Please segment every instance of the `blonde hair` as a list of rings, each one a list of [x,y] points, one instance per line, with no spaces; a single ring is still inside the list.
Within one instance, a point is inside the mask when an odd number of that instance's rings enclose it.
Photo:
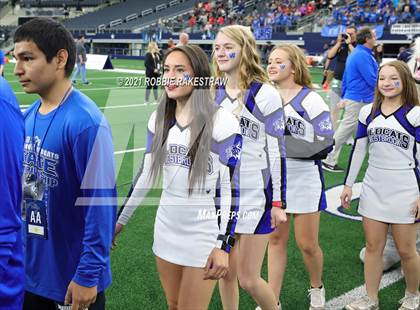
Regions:
[[[292,68],[294,71],[294,82],[299,85],[308,87],[308,88],[312,89],[313,87],[309,70],[307,65],[306,58],[303,52],[297,45],[291,44],[283,44],[278,46],[277,46],[271,51],[270,55],[276,50],[281,50],[287,53],[289,61],[291,62]]]
[[[269,81],[267,74],[264,69],[260,65],[260,56],[257,50],[255,39],[249,27],[238,25],[229,25],[221,28],[218,33],[222,33],[236,43],[241,47],[241,57],[239,65],[239,85],[241,92],[239,96],[241,104],[234,112],[238,117],[244,105],[244,98],[246,91],[254,80],[261,83],[268,83]],[[216,77],[222,78],[224,74],[218,69],[215,53],[213,51],[213,66]]]
[[[385,97],[380,93],[378,85],[379,81],[379,75],[381,71],[384,67],[388,66],[392,67],[396,69],[401,79],[402,84],[401,101],[404,106],[408,108],[420,105],[416,85],[409,68],[407,64],[399,60],[395,60],[387,63],[381,66],[378,72],[376,88],[375,89],[375,95],[371,115],[374,116],[376,112],[380,107]]]
[[[159,49],[157,43],[152,41],[150,43],[149,41],[148,48],[148,52],[154,54],[159,53]]]

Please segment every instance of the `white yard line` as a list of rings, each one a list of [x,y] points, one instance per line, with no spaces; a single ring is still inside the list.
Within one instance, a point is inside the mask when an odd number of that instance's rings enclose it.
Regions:
[[[88,78],[89,81],[100,80],[115,80],[120,77],[114,76],[116,77],[102,77],[92,78]],[[12,80],[7,82],[10,84],[17,84],[20,82],[17,80]]]
[[[107,70],[102,70],[100,71],[110,72],[127,73],[144,74],[145,74],[145,70],[139,70],[129,69],[117,68],[113,68],[115,69]]]
[[[357,287],[346,293],[342,295],[332,299],[327,302],[325,309],[331,310],[335,310],[342,309],[348,304],[355,300],[359,299],[366,294],[365,286],[363,285],[358,287]],[[380,285],[380,289],[383,289],[395,283],[403,278],[403,276],[401,273],[401,269],[400,267],[395,270],[384,274],[381,281]]]
[[[141,104],[132,104],[117,106],[113,106],[97,107],[101,110],[110,109],[129,108],[140,107],[151,105],[157,105],[157,102],[151,102],[147,104],[143,103]],[[21,110],[23,110],[30,106],[31,105],[20,105]]]
[[[105,88],[94,88],[78,89],[78,90],[83,92],[88,91],[96,91],[103,90],[120,89],[125,89],[121,87],[107,87]],[[14,92],[15,95],[21,95],[26,94],[25,92]],[[126,89],[128,89],[127,87]]]
[[[118,155],[128,153],[132,153],[142,151],[143,151],[147,148],[136,148],[134,149],[119,151],[114,152],[115,155]]]

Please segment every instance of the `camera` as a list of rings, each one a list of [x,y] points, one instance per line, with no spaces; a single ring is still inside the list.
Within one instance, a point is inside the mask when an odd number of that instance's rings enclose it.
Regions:
[[[349,36],[348,35],[347,33],[342,33],[341,35],[343,39],[343,40],[347,40]]]

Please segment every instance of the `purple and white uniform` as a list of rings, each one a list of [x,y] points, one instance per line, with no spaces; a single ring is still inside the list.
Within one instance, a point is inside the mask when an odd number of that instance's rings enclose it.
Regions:
[[[363,182],[358,211],[362,216],[386,223],[407,224],[415,222],[415,215],[412,211],[420,194],[419,154],[420,140],[420,107],[416,106],[408,109],[403,106],[388,116],[383,114],[379,108],[372,116],[372,104],[361,108],[355,143],[353,148],[345,181],[346,185],[353,186],[367,151],[369,155],[368,165]]]
[[[219,88],[216,93],[216,102],[226,109],[232,112],[241,108],[240,119],[241,133],[243,137],[243,146],[240,171],[241,189],[240,208],[241,213],[238,219],[236,232],[243,234],[264,234],[272,232],[270,225],[270,214],[272,201],[286,201],[286,177],[285,158],[281,156],[284,152],[284,114],[280,95],[272,85],[252,82],[245,95],[245,100],[244,104],[237,99],[230,98],[224,88]]]
[[[204,267],[208,257],[213,249],[217,247],[229,252],[231,248],[230,238],[234,236],[239,205],[239,178],[236,166],[239,166],[242,146],[242,138],[237,120],[228,112],[221,108],[215,114],[211,148],[208,160],[208,172],[203,186],[195,185],[189,195],[189,172],[191,165],[191,160],[188,154],[190,142],[190,127],[182,127],[175,121],[169,131],[167,139],[167,150],[166,161],[163,167],[162,192],[155,220],[153,251],[155,255],[169,262],[183,266],[198,267]],[[154,112],[149,119],[147,135],[147,144],[142,169],[129,194],[118,219],[118,223],[125,225],[153,185],[149,177],[152,160],[151,152],[155,130],[155,121],[156,113]],[[219,240],[219,235],[225,236],[224,240]]]
[[[287,205],[286,213],[297,214],[312,213],[326,209],[327,205],[326,202],[323,172],[321,166],[321,160],[326,158],[327,154],[332,150],[334,132],[328,105],[324,101],[320,95],[308,88],[304,87],[291,101],[284,105],[284,111],[286,119],[286,129],[285,134],[286,146],[288,186]]]

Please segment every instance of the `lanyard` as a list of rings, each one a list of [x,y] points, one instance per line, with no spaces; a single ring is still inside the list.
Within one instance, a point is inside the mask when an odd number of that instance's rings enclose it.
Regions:
[[[39,161],[41,151],[49,130],[58,111],[65,100],[68,96],[72,89],[71,85],[67,90],[54,113],[44,135],[43,139],[41,141],[41,145],[40,143],[38,154],[37,154],[36,149],[34,143],[34,136],[36,124],[37,115],[41,105],[41,103],[38,107],[34,115],[34,121],[32,133],[32,146],[33,150],[36,155],[35,160],[35,169],[34,173],[35,175],[35,171],[37,176],[38,166],[38,159]]]

